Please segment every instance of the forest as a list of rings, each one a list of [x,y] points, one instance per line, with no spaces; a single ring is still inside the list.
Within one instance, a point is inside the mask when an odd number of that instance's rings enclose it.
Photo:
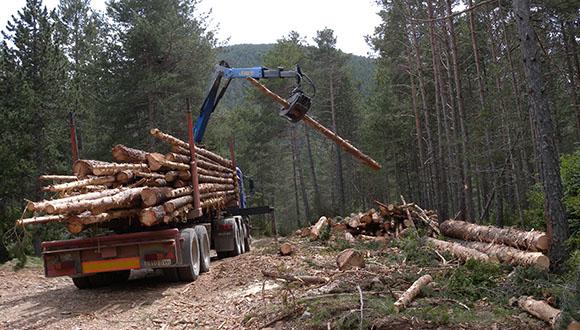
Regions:
[[[334,31],[322,26],[315,36],[304,36],[290,30],[273,45],[225,45],[207,25],[209,17],[198,13],[195,0],[109,0],[106,12],[91,10],[90,0],[61,0],[57,8],[49,12],[40,0],[27,0],[26,5],[3,28],[0,50],[0,121],[3,127],[0,137],[0,228],[4,243],[0,249],[0,262],[37,250],[39,241],[69,237],[69,233],[57,226],[41,226],[29,229],[25,235],[14,229],[14,221],[22,216],[27,199],[38,200],[51,197],[41,189],[40,175],[49,173],[70,174],[73,160],[69,130],[71,115],[77,127],[80,158],[110,160],[109,149],[119,143],[145,150],[167,151],[147,133],[155,127],[185,139],[185,99],[190,97],[194,111],[200,107],[215,64],[224,57],[233,66],[300,67],[317,84],[310,115],[383,164],[377,173],[365,167],[303,123],[291,124],[277,116],[278,107],[249,83],[233,81],[230,93],[212,116],[205,139],[206,147],[220,154],[229,154],[228,139],[233,138],[238,166],[255,181],[256,190],[249,204],[275,207],[275,229],[270,215],[253,219],[256,234],[288,234],[317,220],[320,216],[341,217],[370,208],[375,200],[387,203],[400,202],[400,196],[437,211],[440,221],[453,218],[481,224],[544,230],[554,234],[557,259],[572,253],[568,266],[577,267],[580,260],[580,156],[580,105],[578,101],[580,70],[578,43],[580,34],[579,1],[449,1],[379,0],[381,23],[366,39],[376,53],[368,58],[354,56],[337,49]],[[286,96],[293,81],[263,81],[281,96]]]

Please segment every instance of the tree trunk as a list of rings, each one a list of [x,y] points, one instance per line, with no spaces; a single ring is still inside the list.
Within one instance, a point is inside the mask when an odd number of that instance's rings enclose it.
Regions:
[[[423,244],[431,243],[439,250],[443,252],[449,252],[453,256],[462,260],[465,261],[469,259],[476,259],[484,262],[493,261],[498,261],[497,257],[491,258],[486,254],[477,250],[469,248],[459,244],[451,242],[443,241],[425,236],[421,238]]]
[[[307,148],[312,182],[314,193],[314,201],[317,214],[322,212],[322,205],[320,193],[314,164],[314,160],[312,154],[310,138],[306,125],[301,125],[304,127],[304,131],[306,139]]]
[[[549,245],[549,238],[546,233],[539,231],[525,231],[512,228],[499,228],[491,226],[482,226],[462,221],[446,220],[440,226],[441,232],[446,236],[458,238],[465,240],[481,241],[485,242],[503,244],[517,248],[535,251],[548,251]]]
[[[528,252],[504,245],[483,242],[465,241],[454,239],[451,242],[460,244],[466,247],[474,249],[487,254],[491,257],[495,257],[502,262],[516,266],[523,266],[528,267],[534,265],[540,268],[546,269],[549,268],[550,262],[549,258],[540,252]]]
[[[527,296],[521,296],[517,301],[520,308],[529,313],[550,324],[550,325],[554,330],[556,328],[559,322],[563,312],[562,311],[551,306],[547,303],[543,301],[539,301]],[[566,329],[571,330],[580,330],[580,324],[572,318],[569,325],[562,324],[562,326],[566,326]]]
[[[345,198],[344,185],[342,165],[342,160],[340,148],[336,143],[335,148],[335,159],[337,175],[337,182],[339,197],[339,202],[340,204],[338,208],[339,214],[344,214],[345,206],[346,202]],[[333,73],[331,68],[329,74],[330,103],[331,110],[332,126],[332,131],[337,135],[336,109],[335,109],[333,81]]]
[[[412,284],[410,288],[405,291],[401,296],[393,305],[395,313],[398,313],[404,310],[420,292],[422,288],[428,284],[433,280],[430,274],[426,274],[421,277]]]
[[[568,79],[569,83],[570,91],[576,118],[577,134],[577,139],[580,143],[580,107],[578,103],[578,99],[576,89],[576,80],[574,76],[574,72],[572,67],[572,63],[570,57],[571,56],[569,48],[569,38],[566,32],[566,27],[564,22],[561,22],[561,30],[562,36],[565,52],[565,60],[568,73]]]
[[[563,196],[563,191],[558,160],[558,155],[554,139],[554,133],[544,87],[545,85],[541,69],[541,54],[538,47],[534,30],[530,17],[529,0],[513,0],[513,6],[516,16],[516,22],[522,55],[526,71],[526,79],[528,87],[530,105],[533,113],[534,125],[536,129],[536,143],[538,151],[540,170],[540,179],[542,183],[544,195],[544,207],[548,234],[552,237],[552,245],[549,256],[555,265],[559,265],[565,260],[567,255],[564,243],[569,237],[570,233],[569,226],[562,200]]]
[[[291,138],[292,142],[293,152],[295,156],[299,175],[299,179],[304,207],[305,214],[307,222],[310,218],[310,209],[308,199],[302,167],[301,157],[299,149],[297,144],[296,137],[295,126],[291,126]]]

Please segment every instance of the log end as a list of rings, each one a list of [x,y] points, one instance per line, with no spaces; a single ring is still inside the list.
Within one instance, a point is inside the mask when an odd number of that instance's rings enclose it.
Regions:
[[[69,232],[73,234],[77,234],[81,232],[83,230],[83,226],[81,221],[72,219],[68,222],[66,226]]]
[[[539,236],[537,240],[535,245],[540,251],[547,252],[549,249],[549,236],[546,234],[542,234],[544,235]]]
[[[543,269],[548,269],[550,265],[550,261],[548,257],[544,255],[541,255],[537,257],[535,261],[536,266]]]
[[[279,251],[282,256],[287,256],[292,254],[293,250],[292,245],[289,243],[285,243],[281,245]]]
[[[165,161],[164,155],[157,153],[151,153],[146,156],[148,164],[151,170],[154,171],[160,170],[163,166],[163,162]]]

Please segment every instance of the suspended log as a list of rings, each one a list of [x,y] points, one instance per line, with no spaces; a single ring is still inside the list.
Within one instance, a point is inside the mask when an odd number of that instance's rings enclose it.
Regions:
[[[517,301],[520,308],[527,312],[548,323],[554,330],[559,323],[562,316],[562,311],[551,306],[547,303],[543,301],[539,301],[527,296],[521,296]],[[579,323],[572,318],[567,326],[565,325],[567,330],[580,330],[580,323]]]
[[[148,153],[144,151],[128,147],[121,144],[118,144],[111,149],[111,153],[113,157],[117,162],[128,163],[147,163],[146,157]]]
[[[94,214],[98,214],[110,209],[127,208],[138,205],[141,201],[140,192],[145,188],[141,187],[124,190],[114,195],[88,200],[80,200],[72,202],[51,204],[46,207],[46,212],[53,214],[80,212],[90,210]]]
[[[41,180],[50,181],[74,181],[79,179],[76,176],[72,175],[42,175],[38,178]]]
[[[266,277],[279,279],[283,279],[289,282],[299,282],[303,284],[322,284],[327,283],[330,279],[325,277],[315,276],[300,276],[287,274],[283,274],[279,272],[275,271],[261,270],[262,274]]]
[[[48,223],[51,222],[61,222],[65,220],[67,216],[61,215],[49,215],[45,216],[41,216],[16,220],[15,224],[19,226],[31,225]]]
[[[234,184],[234,180],[231,178],[223,178],[210,176],[204,175],[198,175],[199,181],[201,183],[210,183],[229,184]]]
[[[163,207],[166,213],[170,213],[174,211],[176,209],[190,203],[193,203],[193,196],[189,195],[179,197],[168,201],[163,204]]]
[[[313,128],[321,133],[333,141],[342,148],[364,164],[376,171],[381,170],[381,165],[370,157],[362,152],[352,145],[349,141],[345,140],[310,117],[305,114],[301,120],[305,122]],[[255,79],[248,76],[247,80],[276,102],[283,106],[286,110],[290,107],[290,103],[276,94],[272,92],[267,88]]]
[[[499,243],[511,246],[515,248],[537,251],[541,251],[546,252],[549,248],[549,238],[546,233],[539,231],[524,231],[513,228],[500,228],[492,226],[483,226],[462,221],[448,220],[440,224],[441,232],[446,236],[458,238],[465,240],[476,241],[480,241],[492,243]]]
[[[102,161],[96,160],[86,160],[80,159],[76,161],[75,161],[73,165],[73,172],[76,176],[80,178],[84,178],[88,176],[89,175],[93,175],[93,166],[100,165],[110,164],[110,163]]]
[[[150,130],[151,134],[160,139],[173,145],[178,146],[187,150],[184,154],[190,156],[189,148],[189,144],[183,141],[168,134],[162,132],[156,128]],[[212,152],[202,148],[195,146],[195,153],[199,154],[212,160],[220,164],[230,168],[232,167],[232,162]]]
[[[408,304],[410,304],[415,297],[420,293],[422,287],[426,286],[428,284],[433,280],[431,275],[427,274],[422,276],[412,284],[412,286],[403,293],[400,297],[393,305],[395,313],[398,313],[404,310]]]
[[[73,202],[81,200],[85,200],[96,199],[102,197],[113,195],[121,191],[121,189],[111,189],[99,192],[95,192],[67,197],[53,200],[46,200],[39,202],[33,202],[29,201],[27,205],[27,209],[34,212],[41,212],[45,211],[46,207],[51,204],[66,203]]]
[[[323,228],[328,227],[332,220],[324,216],[322,216],[312,228],[310,235],[310,238],[312,241],[317,240]]]
[[[48,190],[52,192],[57,192],[80,188],[85,186],[92,185],[97,185],[111,183],[115,182],[115,177],[111,176],[107,176],[105,177],[94,177],[86,179],[75,181],[59,184],[48,186]]]
[[[163,218],[166,214],[166,212],[163,205],[158,205],[160,206],[149,207],[141,210],[140,215],[140,221],[142,225],[148,226],[152,226],[161,223],[163,220]]]
[[[79,215],[75,215],[71,216],[67,219],[67,228],[71,233],[75,234],[79,233],[86,228],[91,225],[108,222],[114,219],[127,218],[139,215],[140,209],[123,209],[121,210],[111,210],[105,213],[101,213],[96,215],[91,214],[90,211],[85,211]]]
[[[163,169],[185,170],[189,170],[190,166],[187,164],[172,162],[165,159],[164,155],[157,153],[151,153],[147,155],[147,159],[149,166],[153,171],[157,171]]]
[[[550,263],[549,258],[540,252],[528,252],[507,246],[498,244],[481,242],[465,241],[455,239],[451,241],[485,253],[492,257],[497,257],[501,262],[513,265],[519,265],[529,267],[527,266],[535,265],[539,268],[548,269]]]
[[[422,237],[421,240],[423,244],[429,243],[434,245],[438,250],[444,252],[448,252],[455,257],[465,261],[469,259],[475,259],[480,260],[484,262],[493,261],[498,261],[498,257],[491,257],[486,254],[475,249],[469,248],[457,243],[449,242],[436,239],[429,237]]]

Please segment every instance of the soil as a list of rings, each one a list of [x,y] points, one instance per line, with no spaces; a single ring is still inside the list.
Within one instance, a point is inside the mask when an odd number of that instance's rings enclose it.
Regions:
[[[282,281],[264,278],[260,270],[276,270],[299,275],[306,274],[326,277],[337,283],[356,285],[367,291],[375,290],[365,274],[381,271],[368,266],[365,270],[337,271],[334,254],[322,253],[324,247],[310,244],[305,240],[291,238],[295,252],[290,256],[280,256],[275,253],[279,244],[267,239],[254,242],[252,251],[236,257],[222,259],[212,258],[210,271],[201,275],[194,283],[166,282],[159,271],[134,271],[129,281],[102,288],[83,290],[76,289],[69,277],[44,278],[42,265],[32,265],[15,272],[9,263],[0,266],[0,329],[256,329],[264,326],[287,329],[327,329],[328,324],[316,324],[306,316],[307,306],[295,303],[299,298],[325,294],[322,289],[331,285],[299,285],[289,286]],[[489,329],[489,324],[446,324],[385,314],[385,318],[373,320],[369,324],[374,329]],[[531,327],[531,323],[518,321],[517,316],[512,323],[491,326],[497,329],[525,329]],[[544,324],[535,322],[533,328],[545,328]]]

